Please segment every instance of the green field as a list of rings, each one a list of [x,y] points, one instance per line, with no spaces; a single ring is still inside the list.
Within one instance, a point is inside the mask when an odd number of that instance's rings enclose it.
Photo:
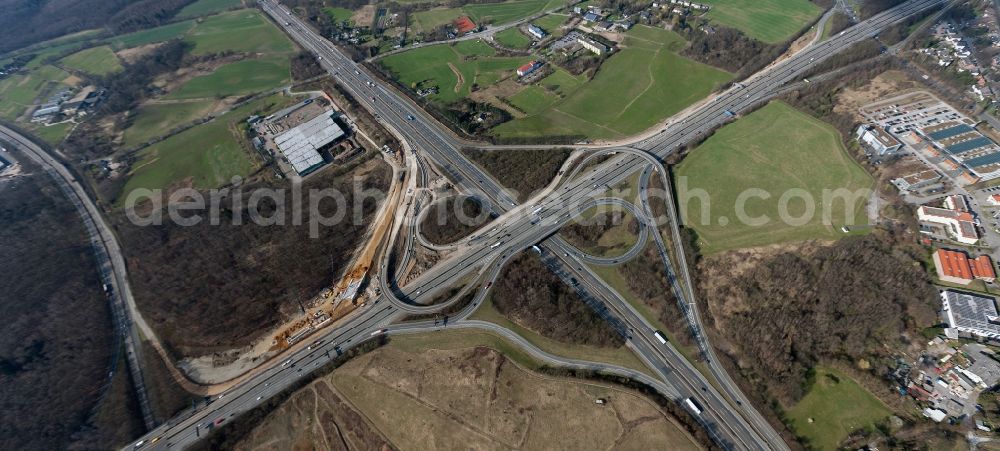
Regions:
[[[186,39],[194,44],[193,54],[198,55],[227,51],[240,52],[271,53],[290,53],[294,51],[294,45],[280,30],[266,19],[260,11],[254,10],[238,10],[209,17],[200,22],[191,32],[187,34]]]
[[[122,66],[118,58],[109,46],[105,45],[80,51],[64,58],[60,61],[61,65],[67,68],[78,70],[93,75],[104,75],[121,70]]]
[[[619,138],[643,131],[704,97],[731,78],[731,74],[680,56],[674,53],[684,46],[684,40],[674,32],[639,25],[628,31],[624,49],[607,58],[593,80],[576,88],[558,84],[566,98],[540,113],[501,124],[493,132],[500,137],[523,137],[536,138],[561,135],[573,135],[594,138]]]
[[[197,23],[193,20],[188,20],[146,30],[139,31],[115,37],[109,40],[111,45],[115,50],[135,47],[155,43],[162,42],[181,37],[192,30]]]
[[[123,202],[130,191],[138,188],[163,189],[179,185],[203,189],[213,188],[229,182],[233,176],[247,176],[255,170],[257,165],[251,159],[237,134],[246,118],[256,112],[272,111],[292,103],[293,99],[275,95],[245,105],[222,116],[211,122],[197,126],[138,152],[139,161],[133,166],[118,202]]]
[[[587,80],[585,75],[575,76],[561,69],[557,69],[552,73],[540,81],[539,85],[564,97],[573,93],[580,86],[584,84]]]
[[[222,97],[247,94],[263,91],[277,87],[290,79],[290,75],[287,60],[282,57],[273,58],[244,60],[225,65],[221,67],[213,73],[195,78],[186,83],[177,90],[163,97],[165,99],[188,99]]]
[[[55,146],[60,144],[74,124],[70,122],[62,122],[57,124],[47,125],[32,125],[28,127],[34,135],[39,137],[48,143]]]
[[[560,14],[548,14],[532,21],[532,23],[551,34],[555,34],[558,30],[559,26],[566,22],[568,16]]]
[[[557,96],[538,86],[529,86],[507,99],[512,104],[527,114],[536,114],[544,110],[559,100]]]
[[[117,38],[111,44],[117,48],[131,47],[176,38],[182,38],[193,45],[192,54],[199,55],[227,52],[250,53],[255,57],[224,65],[211,74],[194,78],[166,96],[166,99],[214,98],[260,92],[279,86],[290,78],[288,58],[296,49],[289,39],[257,10],[243,9],[214,15],[195,21],[187,21]]]
[[[148,103],[141,106],[135,114],[131,124],[124,132],[124,144],[129,147],[135,146],[143,143],[154,137],[161,136],[167,133],[173,128],[190,123],[197,119],[208,115],[214,108],[216,102],[209,100],[192,101],[169,103]]]
[[[291,53],[294,49],[294,45],[281,31],[267,20],[259,10],[243,9],[210,16],[200,21],[189,20],[115,37],[109,41],[111,46],[117,50],[165,41],[176,38],[182,38],[194,45],[192,52],[195,56],[226,51],[239,52],[272,53]]]
[[[204,16],[224,11],[238,7],[243,4],[242,0],[198,0],[182,9],[176,16],[178,18],[190,18]]]
[[[441,103],[450,103],[469,95],[472,83],[482,86],[490,85],[528,61],[529,57],[495,57],[495,50],[479,40],[460,41],[454,45],[446,44],[424,47],[389,56],[381,60],[381,64],[395,75],[403,85],[409,86],[413,83],[419,83],[425,86],[438,86],[440,92],[428,98]],[[462,76],[461,84],[455,70]]]
[[[56,47],[64,49],[74,45],[79,45],[84,42],[96,39],[107,30],[101,29],[95,29],[80,31],[37,43],[4,54],[2,60],[5,64],[9,58],[20,55],[34,53]]]
[[[502,31],[494,35],[495,41],[506,47],[516,49],[525,49],[529,47],[532,41],[533,40],[518,29],[519,28],[513,27]]]
[[[844,234],[838,229],[845,224],[849,212],[854,215],[853,224],[866,224],[866,192],[874,186],[871,176],[847,155],[838,132],[832,127],[780,102],[771,102],[767,106],[722,128],[686,157],[677,168],[675,185],[683,223],[697,231],[702,253],[709,254],[726,250],[813,239],[836,239]],[[862,193],[849,210],[845,199],[824,202],[824,191],[845,189]],[[779,213],[782,195],[797,193],[811,197],[815,208],[814,214],[808,215],[807,202],[798,195],[787,201],[787,212],[792,221],[784,220]],[[754,221],[739,220],[737,205],[741,194],[745,194],[745,215]],[[694,196],[696,189],[703,189],[710,196],[707,207]],[[765,224],[753,223],[764,218],[768,219]],[[824,225],[824,211],[830,216]]]
[[[822,9],[808,0],[704,0],[700,2],[712,6],[707,16],[721,25],[729,26],[740,30],[752,37],[768,43],[778,43],[787,40],[821,13]]]
[[[450,24],[458,17],[467,14],[460,8],[438,8],[430,10],[420,11],[412,14],[411,19],[415,29],[418,32],[428,32],[440,26]]]
[[[0,117],[10,120],[16,119],[29,107],[38,96],[56,85],[66,86],[61,82],[71,76],[63,70],[50,65],[45,65],[24,74],[15,74],[0,81]]]
[[[564,0],[511,0],[497,3],[471,4],[454,8],[439,8],[413,13],[412,20],[417,32],[427,32],[440,26],[449,24],[459,17],[465,15],[478,25],[486,23],[500,25],[519,20],[537,13],[555,8],[565,4]]]
[[[809,444],[817,450],[837,450],[838,446],[850,433],[859,429],[873,427],[875,423],[890,415],[891,411],[880,401],[849,377],[834,370],[820,367],[816,369],[815,383],[806,395],[793,407],[786,411],[797,433],[809,439]],[[811,417],[813,422],[808,422]]]
[[[499,25],[515,21],[565,4],[564,0],[517,0],[498,3],[469,4],[463,8],[472,20],[478,24],[487,23]]]
[[[327,7],[322,9],[330,18],[338,24],[344,21],[353,22],[351,18],[353,14],[353,11],[349,9],[337,7]]]

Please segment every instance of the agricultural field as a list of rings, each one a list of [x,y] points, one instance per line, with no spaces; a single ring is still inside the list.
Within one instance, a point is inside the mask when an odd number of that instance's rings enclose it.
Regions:
[[[712,6],[707,17],[721,25],[732,27],[741,30],[749,36],[767,43],[780,43],[788,39],[822,13],[822,9],[808,0],[704,0],[700,2]]]
[[[512,0],[499,3],[468,4],[463,8],[472,20],[478,24],[487,23],[499,25],[511,22],[548,10],[566,5],[565,0]]]
[[[344,21],[353,22],[351,19],[354,13],[354,11],[345,8],[337,7],[327,7],[322,9],[328,16],[338,24]]]
[[[684,40],[674,32],[639,25],[626,33],[625,47],[608,58],[603,64],[594,79],[575,88],[557,82],[543,81],[542,85],[558,85],[565,98],[539,113],[502,124],[493,130],[498,137],[510,137],[579,136],[593,138],[619,138],[640,132],[704,97],[731,78],[731,74],[680,56],[675,52],[684,47]],[[565,75],[560,75],[561,81],[568,81]]]
[[[190,123],[199,118],[204,117],[216,110],[219,102],[214,100],[194,100],[181,102],[164,102],[146,103],[141,106],[135,114],[130,126],[124,130],[124,146],[131,147],[146,142],[152,138],[166,134],[173,128]]]
[[[195,20],[189,20],[140,31],[114,37],[109,42],[113,49],[118,50],[167,41],[176,38],[182,37],[193,29],[196,25]]]
[[[227,51],[257,53],[291,53],[294,49],[294,45],[280,30],[266,19],[261,12],[253,9],[243,9],[210,16],[202,20],[189,20],[115,37],[109,41],[113,49],[118,50],[165,41],[176,38],[182,38],[194,45],[192,52],[195,56]]]
[[[784,103],[776,101],[722,128],[686,157],[677,168],[675,182],[683,223],[697,231],[701,252],[706,255],[726,250],[813,239],[836,239],[844,235],[839,228],[846,224],[866,224],[865,205],[873,182],[869,174],[847,155],[838,132],[831,126],[809,116]],[[824,191],[844,189],[856,195],[851,201],[835,197],[824,198]],[[797,195],[786,202],[787,219],[780,214],[782,195]],[[748,220],[739,220],[737,203],[741,195],[745,195],[743,213]],[[709,196],[709,204],[704,204],[691,193],[700,189]],[[809,214],[809,202],[802,197],[811,198],[815,208],[813,214]],[[824,211],[829,217],[824,222]]]
[[[498,3],[471,4],[455,8],[439,8],[413,13],[412,20],[417,32],[427,32],[440,26],[449,24],[457,18],[464,15],[470,17],[478,26],[485,23],[500,25],[518,20],[565,4],[564,0],[510,0]]]
[[[70,55],[64,58],[60,62],[61,66],[94,75],[104,75],[121,70],[122,66],[118,58],[109,46],[105,45],[103,46],[93,47]]]
[[[426,444],[432,449],[487,449],[506,448],[529,449],[609,449],[617,446],[623,449],[660,449],[693,450],[699,447],[673,421],[648,399],[630,391],[601,383],[541,376],[520,362],[526,360],[522,352],[511,355],[494,350],[494,342],[501,342],[500,349],[510,346],[491,335],[472,331],[458,331],[402,337],[391,341],[387,346],[348,361],[329,376],[333,387],[370,421],[387,440],[404,448]],[[601,407],[593,401],[602,397],[609,402]]]
[[[242,142],[242,121],[255,112],[276,109],[293,103],[293,99],[275,95],[245,105],[221,116],[210,122],[194,127],[144,149],[138,153],[139,161],[133,166],[119,200],[123,201],[129,192],[137,188],[162,189],[180,185],[203,189],[214,188],[229,182],[233,176],[247,176],[257,168]]]
[[[234,11],[208,17],[199,23],[185,38],[194,44],[192,54],[197,55],[209,54],[225,51],[262,53],[292,53],[295,48],[291,41],[259,11],[250,9]]]
[[[27,128],[35,135],[51,145],[59,145],[74,125],[72,122],[62,122],[57,124],[45,125],[37,125],[33,124]]]
[[[818,450],[837,450],[840,442],[847,438],[849,434],[860,429],[875,427],[875,423],[889,416],[891,412],[885,405],[851,378],[832,369],[820,367],[816,369],[814,384],[806,395],[794,406],[786,411],[798,435],[806,436],[811,446]]]
[[[405,86],[421,85],[423,86],[439,86],[439,93],[428,98],[439,103],[447,104],[468,96],[472,85],[487,86],[512,73],[517,68],[531,59],[527,57],[497,57],[495,50],[479,40],[460,41],[456,45],[444,44],[419,48],[392,55],[379,62]]]
[[[24,74],[15,74],[0,81],[0,117],[10,120],[15,120],[26,111],[36,98],[61,86],[66,86],[66,82],[72,77],[62,69],[49,65],[45,65]]]
[[[26,47],[9,52],[2,56],[6,58],[25,54],[34,53],[56,47],[67,48],[72,45],[78,45],[83,42],[98,38],[106,30],[100,29],[91,29],[69,34],[55,38],[30,45]]]
[[[225,65],[210,74],[194,78],[163,98],[169,100],[225,97],[265,91],[277,87],[291,79],[287,59],[280,57],[243,60]]]
[[[506,47],[516,49],[525,49],[529,47],[533,39],[531,39],[516,27],[512,27],[495,34],[494,37],[497,43]]]
[[[561,14],[555,13],[553,14],[548,14],[537,19],[531,22],[542,29],[551,34],[556,34],[560,26],[568,20],[568,16]]]
[[[520,110],[527,114],[538,114],[559,100],[558,96],[541,87],[532,85],[525,88],[507,99],[513,105]]]
[[[182,9],[176,16],[176,18],[191,18],[209,15],[235,8],[243,5],[243,0],[199,0]]]

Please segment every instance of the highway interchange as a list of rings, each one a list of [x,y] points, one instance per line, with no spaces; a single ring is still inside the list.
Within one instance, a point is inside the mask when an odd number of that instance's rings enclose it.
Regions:
[[[424,332],[445,328],[484,328],[506,337],[540,360],[560,366],[598,370],[630,377],[653,387],[674,400],[694,397],[705,408],[696,416],[714,440],[725,449],[788,449],[779,435],[750,404],[721,367],[704,337],[696,335],[721,392],[671,345],[653,339],[653,327],[617,293],[587,268],[586,258],[554,235],[567,221],[605,194],[607,190],[641,170],[642,192],[655,171],[669,187],[661,160],[725,123],[731,115],[749,111],[816,64],[887,27],[921,11],[943,4],[946,0],[911,0],[805,49],[721,93],[708,102],[669,123],[660,133],[616,149],[597,149],[618,153],[591,171],[563,181],[559,187],[520,205],[498,182],[462,155],[459,148],[469,145],[443,129],[428,114],[346,56],[297,17],[269,0],[259,4],[300,45],[315,54],[320,62],[356,100],[390,127],[407,145],[447,174],[461,191],[477,196],[498,216],[476,240],[469,240],[456,252],[401,288],[380,268],[378,282],[383,288],[381,296],[336,326],[314,337],[314,346],[289,352],[203,407],[182,414],[158,426],[125,448],[130,449],[138,443],[156,449],[183,448],[203,437],[211,428],[255,407],[347,349],[376,335]],[[550,355],[505,329],[489,323],[465,320],[486,295],[486,289],[479,289],[473,300],[448,323],[421,321],[394,325],[409,315],[441,310],[455,300],[428,308],[424,305],[444,290],[472,277],[481,282],[495,279],[506,260],[535,245],[562,277],[573,277],[584,291],[602,301],[621,322],[629,347],[650,367],[655,377],[606,364],[572,360]],[[648,198],[643,193],[641,205],[635,208],[651,231],[674,283],[675,294],[689,306],[694,330],[700,327],[685,263],[670,264],[667,249],[649,214]],[[113,263],[121,254],[113,236],[101,239],[106,243]],[[16,132],[4,129],[3,134],[21,147],[29,147]],[[115,282],[127,293],[127,279],[113,271]],[[76,183],[72,175],[55,173],[54,178]],[[675,213],[671,211],[671,227],[676,234]],[[405,245],[413,246],[412,232]]]

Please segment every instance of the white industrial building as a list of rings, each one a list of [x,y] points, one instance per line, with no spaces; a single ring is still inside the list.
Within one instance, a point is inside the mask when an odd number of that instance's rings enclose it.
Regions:
[[[998,315],[995,298],[977,294],[948,290],[941,292],[942,304],[942,312],[946,318],[950,328],[956,331],[994,339],[1000,339],[1000,319]]]
[[[603,44],[598,42],[594,40],[583,36],[579,36],[577,40],[580,45],[585,48],[598,55],[602,55],[608,52],[609,48]]]
[[[862,124],[857,131],[857,136],[859,140],[870,148],[878,155],[884,155],[894,153],[902,147],[902,143],[879,126]]]
[[[533,36],[538,39],[544,39],[547,35],[547,33],[539,27],[530,23],[527,27],[528,32]]]
[[[328,110],[318,116],[295,127],[279,134],[274,137],[275,144],[296,172],[300,175],[305,175],[317,169],[326,162],[320,153],[320,149],[343,137],[345,133],[333,119],[333,110]]]

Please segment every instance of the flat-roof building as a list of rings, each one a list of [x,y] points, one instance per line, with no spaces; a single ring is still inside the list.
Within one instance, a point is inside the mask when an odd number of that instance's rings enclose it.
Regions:
[[[603,44],[592,39],[581,35],[577,38],[577,42],[583,47],[598,55],[601,55],[608,52],[609,48]]]
[[[862,124],[857,131],[857,136],[859,140],[875,151],[877,155],[884,155],[896,152],[902,147],[902,143],[879,126]]]
[[[923,171],[897,178],[892,180],[893,184],[902,191],[906,191],[917,190],[932,185],[941,181],[942,175],[936,170],[932,169],[928,169]]]
[[[968,212],[925,206],[920,206],[917,211],[918,216],[918,220],[936,224],[943,226],[951,237],[957,241],[964,244],[975,244],[979,239],[972,214]]]
[[[916,129],[917,133],[930,144],[937,154],[965,168],[968,172],[970,181],[987,180],[1000,177],[1000,146],[967,123],[955,120],[951,120]]]
[[[977,294],[948,290],[941,292],[942,304],[942,312],[951,329],[970,334],[995,339],[1000,338],[1000,325],[995,298]]]
[[[279,134],[274,137],[274,143],[299,175],[305,175],[321,167],[326,162],[320,153],[322,148],[343,137],[345,133],[333,119],[333,110],[328,110],[318,116]]]

